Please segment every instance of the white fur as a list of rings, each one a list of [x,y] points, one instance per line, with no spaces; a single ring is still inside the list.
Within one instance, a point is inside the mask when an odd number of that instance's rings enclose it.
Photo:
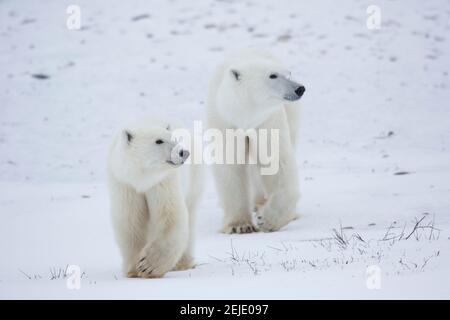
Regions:
[[[122,255],[124,273],[130,277],[142,277],[147,278],[160,277],[171,270],[182,270],[194,267],[193,252],[194,212],[202,188],[200,166],[183,164],[179,155],[180,147],[171,140],[171,132],[166,128],[170,125],[168,121],[152,117],[140,120],[125,127],[115,138],[110,150],[108,162],[108,170],[111,213],[116,239]],[[154,142],[160,138],[165,142],[159,145]],[[131,141],[127,138],[129,134],[133,135]],[[167,163],[172,160],[175,164]],[[170,129],[174,129],[173,124]]]
[[[213,170],[221,204],[225,213],[223,233],[243,233],[256,231],[252,221],[252,211],[256,208],[256,223],[258,228],[264,231],[276,231],[297,217],[294,209],[299,198],[298,175],[295,157],[295,146],[299,108],[298,102],[291,102],[284,99],[296,84],[289,79],[290,74],[282,64],[269,54],[252,50],[241,52],[229,58],[217,68],[210,85],[207,103],[207,113],[208,127],[220,129],[224,132],[226,128],[259,129],[280,129],[280,139],[279,172],[274,175],[260,175],[260,165],[215,165]],[[275,80],[269,79],[269,75],[275,73],[281,76]],[[239,75],[239,81],[235,78],[236,70]]]

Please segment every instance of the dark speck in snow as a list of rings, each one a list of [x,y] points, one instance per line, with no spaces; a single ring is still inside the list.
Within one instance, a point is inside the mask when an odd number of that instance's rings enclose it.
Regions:
[[[405,171],[398,171],[400,172],[395,172],[394,175],[406,175],[411,174],[411,172]]]
[[[142,14],[135,16],[130,19],[133,21],[137,21],[150,18],[150,15],[148,14]]]
[[[31,18],[25,18],[27,19],[23,19],[21,23],[23,25],[34,23],[36,20]]]
[[[43,80],[49,79],[50,77],[49,75],[41,73],[36,73],[38,74],[32,74],[31,76],[36,79]]]

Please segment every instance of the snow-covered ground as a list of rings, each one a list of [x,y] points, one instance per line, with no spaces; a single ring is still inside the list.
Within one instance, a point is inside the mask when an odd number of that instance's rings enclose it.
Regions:
[[[418,1],[307,1],[162,1],[29,1],[7,0],[0,4],[0,298],[189,298],[450,298],[450,80],[450,4],[446,0]],[[169,273],[161,280],[126,279],[121,275],[119,253],[114,242],[109,217],[105,173],[106,152],[114,131],[126,119],[157,111],[183,119],[188,124],[203,117],[207,83],[212,70],[228,51],[249,46],[268,48],[290,65],[294,77],[308,88],[303,99],[298,158],[302,196],[299,206],[302,217],[278,232],[241,235],[219,234],[222,214],[210,179],[199,209],[196,256],[199,265],[193,270]],[[64,273],[67,265],[78,265],[83,271],[80,290],[68,290]],[[68,4],[80,5],[82,30],[77,31],[66,29]],[[366,27],[366,8],[373,3],[381,8],[381,30],[371,30]]]

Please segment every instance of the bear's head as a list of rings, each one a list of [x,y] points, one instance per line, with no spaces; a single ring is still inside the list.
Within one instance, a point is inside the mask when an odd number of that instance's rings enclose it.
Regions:
[[[290,79],[290,72],[282,67],[272,63],[266,63],[262,61],[254,61],[256,62],[244,65],[238,65],[230,68],[228,76],[237,91],[244,91],[248,98],[258,104],[276,103],[282,101],[295,101],[300,99],[305,91],[304,86]]]
[[[143,192],[163,179],[168,173],[182,165],[186,161],[190,154],[182,145],[173,139],[170,123],[165,121],[146,118],[126,127],[118,134],[112,148],[110,158],[110,168],[117,179],[132,186],[139,191]]]
[[[223,117],[237,124],[243,119],[253,119],[260,121],[266,119],[268,115],[277,110],[282,106],[299,100],[305,92],[305,87],[297,82],[290,79],[290,72],[280,64],[270,59],[265,58],[242,62],[238,61],[230,65],[226,71],[219,90],[219,103],[218,108]]]

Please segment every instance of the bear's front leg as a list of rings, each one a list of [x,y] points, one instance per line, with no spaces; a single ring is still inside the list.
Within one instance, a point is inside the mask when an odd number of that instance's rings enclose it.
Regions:
[[[192,269],[195,267],[195,261],[191,254],[192,253],[185,252],[177,263],[173,270],[174,271],[181,271],[185,270]]]
[[[172,241],[161,241],[160,240],[149,243],[142,251],[140,255],[139,260],[137,263],[137,268],[138,276],[142,278],[159,278],[163,276],[174,268],[181,257],[184,248],[178,243],[170,244]]]
[[[145,194],[149,213],[148,242],[142,250],[137,263],[138,276],[144,278],[157,278],[172,270],[180,259],[187,248],[189,237],[189,229],[188,212],[178,182],[178,176],[174,173],[147,192]]]
[[[252,220],[250,201],[250,196],[247,171],[246,165],[228,164],[224,164],[222,165],[215,165],[214,170],[215,180],[218,193],[224,212],[224,225],[222,229],[222,233],[249,233],[257,231],[257,228],[253,225]]]
[[[258,209],[256,213],[256,224],[261,230],[266,232],[278,230],[293,220],[297,218],[296,205],[300,196],[298,184],[298,173],[295,159],[295,155],[288,136],[287,135],[287,130],[282,130],[279,145],[279,160],[278,162],[279,166],[277,171],[270,174],[261,174],[261,180],[263,184],[267,199]],[[272,152],[277,152],[278,150],[272,150]]]
[[[262,179],[268,191],[268,197],[267,202],[256,211],[256,223],[261,230],[267,232],[276,231],[298,217],[296,210],[296,205],[300,196],[297,181],[297,174],[295,164],[291,164],[292,161],[289,161],[280,167],[280,171],[278,174],[269,176],[262,176]]]
[[[189,230],[188,234],[189,238],[187,247],[182,256],[175,266],[174,271],[181,271],[191,269],[195,267],[194,251],[195,227],[195,215],[198,198],[200,194],[198,190],[198,184],[191,187],[193,188],[197,187],[197,190],[192,190],[186,201],[189,217]],[[197,183],[200,181],[198,173],[199,171],[198,167],[190,170],[198,170],[193,172],[197,173],[195,176],[197,179],[193,181]]]
[[[124,184],[117,181],[111,174],[109,177],[109,187],[111,194],[110,198],[112,219],[115,237],[121,253],[123,262],[122,266],[124,274],[128,277],[137,277],[136,262],[140,252],[146,243],[147,233],[148,217],[146,201],[144,195],[138,193],[132,188]]]
[[[187,221],[184,219],[177,221],[167,221],[155,219],[153,226],[164,226],[164,229],[160,230],[153,228],[153,232],[150,240],[140,253],[136,268],[138,273],[138,276],[144,278],[158,278],[164,276],[164,274],[174,269],[177,264],[182,258],[183,254],[186,250],[188,238]]]

